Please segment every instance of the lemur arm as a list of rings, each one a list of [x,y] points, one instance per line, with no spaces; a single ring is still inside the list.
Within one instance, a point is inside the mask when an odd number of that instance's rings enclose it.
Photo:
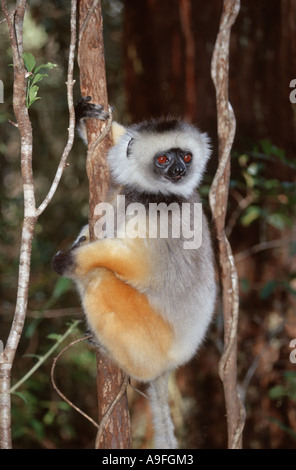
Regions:
[[[78,242],[74,244],[71,250],[58,252],[55,256],[53,262],[53,268],[58,274],[82,281],[92,272],[99,268],[106,268],[115,274],[119,278],[138,288],[143,289],[147,287],[151,278],[151,267],[144,245],[144,239],[118,239],[120,238],[109,239],[105,239],[83,244]]]
[[[129,283],[138,287],[147,287],[149,278],[151,277],[149,266],[149,261],[147,258],[147,252],[144,247],[144,243],[143,239],[132,240],[115,238],[111,239],[106,238],[81,246],[72,252],[74,267],[74,276],[79,278],[85,276],[91,271],[97,268],[102,267],[106,268],[113,272],[121,279]]]

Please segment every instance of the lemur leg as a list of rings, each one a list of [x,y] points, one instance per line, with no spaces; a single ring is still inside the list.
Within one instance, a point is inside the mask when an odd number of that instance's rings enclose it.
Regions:
[[[102,269],[102,277],[98,282],[98,272],[95,272],[92,280],[92,274],[88,274],[88,282],[83,297],[83,305],[89,325],[99,342],[110,354],[113,360],[128,374],[144,381],[151,380],[169,368],[171,363],[170,352],[174,337],[173,329],[167,321],[151,307],[145,295],[121,280],[110,271]]]
[[[54,259],[53,267],[59,274],[73,278],[77,283],[82,295],[83,307],[90,327],[100,345],[108,351],[115,362],[130,375],[142,380],[151,380],[168,368],[171,360],[169,355],[174,337],[172,326],[149,304],[146,296],[140,292],[148,286],[151,275],[149,264],[150,260],[146,259],[143,239],[105,239],[98,241],[84,244],[84,237],[80,237],[69,252],[58,252]]]

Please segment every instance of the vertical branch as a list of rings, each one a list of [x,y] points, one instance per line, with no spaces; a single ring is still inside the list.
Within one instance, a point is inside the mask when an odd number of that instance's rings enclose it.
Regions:
[[[228,98],[229,47],[231,28],[238,14],[240,6],[240,0],[224,0],[219,32],[217,38],[211,64],[211,72],[216,91],[216,96],[218,120],[219,160],[218,168],[209,195],[215,233],[218,242],[220,274],[224,320],[224,351],[219,366],[219,372],[224,388],[228,429],[228,448],[242,448],[242,433],[244,425],[245,413],[237,388],[237,329],[239,305],[238,282],[237,273],[230,245],[225,234],[225,219],[227,206],[230,172],[230,153],[235,133],[236,123],[234,113]]]
[[[69,135],[67,144],[58,167],[57,173],[48,195],[36,211],[32,163],[33,141],[31,124],[26,101],[26,72],[22,56],[23,50],[23,23],[26,6],[26,0],[18,0],[16,10],[12,16],[9,12],[5,0],[1,0],[2,7],[8,27],[13,56],[14,74],[13,99],[13,106],[21,141],[21,167],[24,201],[24,215],[21,239],[17,296],[15,312],[12,324],[5,348],[0,357],[0,445],[2,449],[12,448],[11,433],[11,401],[10,397],[11,379],[11,371],[25,321],[28,301],[32,244],[35,226],[39,215],[48,205],[56,189],[65,166],[65,161],[70,151],[74,138],[74,130],[75,120],[72,93],[73,87],[73,77],[74,55],[76,36],[76,0],[72,0],[71,15],[71,43],[69,59],[67,86],[67,96],[71,96],[69,104],[70,110]]]
[[[108,449],[131,447],[131,437],[130,420],[127,402],[126,388],[122,394],[123,384],[127,384],[127,379],[123,372],[108,359],[97,354],[97,373],[98,405],[99,423],[105,423],[104,430],[99,432],[96,442],[96,447]],[[101,6],[99,0],[79,0],[79,44],[78,59],[80,71],[81,96],[91,96],[94,102],[101,104],[108,110],[108,102],[105,69]],[[89,182],[89,214],[90,236],[94,240],[94,227],[96,220],[94,214],[95,206],[106,199],[109,182],[109,172],[106,157],[107,151],[111,144],[111,139],[109,134],[97,144],[97,138],[106,128],[106,124],[96,120],[88,120],[87,125],[88,142],[87,171]],[[112,406],[112,413],[108,412]]]
[[[8,26],[13,55],[14,75],[13,98],[13,107],[21,138],[21,165],[24,199],[24,216],[21,240],[17,297],[14,317],[12,325],[0,364],[0,434],[1,448],[12,448],[11,433],[11,403],[9,391],[11,380],[11,371],[15,355],[23,328],[26,315],[30,272],[30,263],[33,235],[36,222],[35,211],[35,200],[33,183],[32,160],[32,147],[33,141],[31,124],[26,104],[26,88],[25,69],[22,57],[22,27],[26,5],[26,1],[18,1],[15,13],[15,26],[8,10],[5,0],[2,0],[2,7]]]

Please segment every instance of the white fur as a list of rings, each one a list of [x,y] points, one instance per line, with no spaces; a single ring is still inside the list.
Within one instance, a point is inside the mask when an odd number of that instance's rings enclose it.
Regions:
[[[206,164],[211,152],[207,135],[198,131],[195,127],[183,122],[181,130],[175,131],[168,131],[160,133],[146,132],[140,132],[132,127],[128,128],[115,146],[111,148],[108,154],[108,160],[113,177],[118,184],[130,185],[142,191],[146,191],[151,193],[173,194],[186,197],[190,196],[199,184],[205,169]],[[173,148],[179,148],[191,152],[193,156],[191,165],[185,178],[179,182],[174,183],[153,173],[153,157],[158,153]],[[127,157],[127,149],[129,142],[133,137],[133,141],[129,157]]]

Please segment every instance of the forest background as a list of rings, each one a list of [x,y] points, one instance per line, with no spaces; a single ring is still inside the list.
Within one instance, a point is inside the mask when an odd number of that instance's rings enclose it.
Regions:
[[[291,361],[291,340],[296,339],[296,245],[295,241],[296,105],[292,99],[291,81],[296,78],[296,0],[242,0],[240,12],[231,33],[229,97],[236,115],[237,128],[232,157],[232,169],[227,224],[227,233],[235,256],[240,282],[240,313],[238,339],[238,378],[247,413],[244,441],[245,448],[294,448],[296,444],[296,364]],[[207,208],[207,195],[217,164],[217,132],[215,92],[210,73],[210,64],[222,9],[222,1],[144,0],[103,0],[104,34],[109,102],[114,108],[115,119],[125,124],[164,114],[172,114],[184,117],[209,134],[213,143],[213,155],[201,191]],[[70,281],[60,282],[51,269],[51,258],[58,249],[69,246],[88,217],[88,184],[85,168],[85,148],[78,138],[68,160],[69,164],[51,204],[38,221],[33,248],[28,317],[13,371],[15,382],[35,363],[32,354],[42,355],[50,348],[55,334],[62,334],[72,318],[81,318],[80,301]],[[31,0],[29,4],[24,31],[24,50],[35,55],[38,64],[51,62],[57,65],[40,84],[39,100],[32,105],[30,113],[34,131],[34,173],[37,198],[41,201],[48,190],[66,139],[68,116],[65,86],[70,30],[68,1]],[[1,203],[0,248],[0,339],[5,343],[14,310],[16,292],[20,235],[23,210],[18,131],[9,121],[13,121],[12,100],[13,69],[6,24],[0,23],[0,78],[4,85],[4,103],[0,104]],[[196,358],[176,373],[172,382],[172,411],[182,448],[226,448],[227,439],[223,390],[217,371],[222,348],[222,318],[219,308],[208,339]],[[21,387],[21,394],[13,396],[13,438],[15,448],[91,448],[95,437],[94,428],[59,398],[50,383],[50,359]],[[65,394],[91,416],[96,417],[95,360],[92,350],[84,343],[63,356],[57,375]],[[146,399],[130,389],[129,400],[133,426],[133,447],[142,448],[151,445],[152,430]],[[75,100],[79,98],[79,74],[76,66]],[[81,323],[80,334],[85,330]]]

